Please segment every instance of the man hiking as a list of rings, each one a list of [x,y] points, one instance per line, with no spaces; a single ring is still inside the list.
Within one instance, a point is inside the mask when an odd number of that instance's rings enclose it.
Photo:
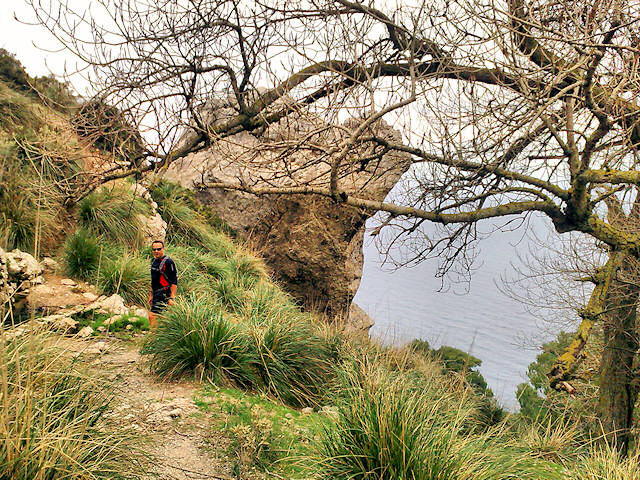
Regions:
[[[177,270],[174,261],[164,254],[164,241],[156,240],[152,242],[153,259],[151,262],[151,291],[149,297],[150,310],[149,315],[149,321],[151,329],[155,327],[158,314],[162,312],[166,307],[173,304],[177,291]]]

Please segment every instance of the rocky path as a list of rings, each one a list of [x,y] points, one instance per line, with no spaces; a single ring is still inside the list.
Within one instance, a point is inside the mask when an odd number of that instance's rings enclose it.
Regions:
[[[131,342],[112,338],[106,338],[107,349],[98,355],[89,353],[97,339],[64,338],[65,349],[86,357],[92,364],[113,376],[120,390],[113,415],[115,420],[135,429],[151,439],[151,452],[154,457],[155,470],[153,478],[168,480],[184,480],[233,479],[232,467],[228,457],[210,446],[212,433],[205,416],[198,414],[198,408],[193,399],[200,386],[189,381],[163,382],[156,379],[146,370],[136,345]],[[224,443],[224,439],[218,441]]]

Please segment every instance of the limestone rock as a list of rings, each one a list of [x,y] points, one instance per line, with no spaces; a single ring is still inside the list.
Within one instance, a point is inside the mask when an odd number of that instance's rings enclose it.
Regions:
[[[39,263],[31,254],[16,249],[6,253],[7,265],[8,274],[19,280],[32,280],[39,276],[42,272],[42,268]]]
[[[76,282],[74,280],[66,278],[60,280],[60,284],[62,285],[69,286],[69,287],[76,286]]]
[[[93,328],[89,326],[85,326],[87,327],[83,327],[77,334],[78,337],[85,338],[91,336],[94,332]]]
[[[305,415],[309,415],[309,414],[313,413],[313,408],[311,407],[306,407],[301,410],[301,413]]]
[[[51,326],[54,330],[67,334],[75,333],[78,330],[79,322],[70,317],[68,317],[61,315],[53,315],[47,318],[54,317],[59,317],[52,321]]]
[[[117,294],[114,294],[109,297],[105,298],[101,297],[93,303],[88,306],[86,310],[95,309],[106,313],[119,314],[123,315],[128,313],[128,308],[125,306],[123,298]]]
[[[42,270],[47,273],[53,273],[59,269],[59,265],[58,262],[53,259],[49,257],[44,257],[42,261],[40,263]]]
[[[148,319],[148,312],[146,309],[140,308],[136,308],[132,310],[133,315],[140,318],[144,318]]]
[[[270,196],[258,197],[235,191],[217,190],[202,190],[195,194],[201,202],[212,206],[218,215],[240,234],[258,246],[279,283],[308,309],[324,312],[334,317],[345,314],[359,285],[363,264],[362,245],[366,220],[370,213],[337,203],[330,199],[306,195]],[[274,186],[286,186],[311,184],[323,187],[328,185],[330,170],[327,162],[307,169],[310,151],[278,154],[278,150],[266,152],[261,147],[270,142],[294,143],[302,138],[312,138],[315,132],[323,130],[327,144],[337,144],[344,133],[342,128],[331,126],[319,119],[297,117],[284,119],[268,128],[260,138],[245,132],[217,141],[209,148],[172,163],[166,174],[171,179],[192,188],[203,180],[254,185],[258,178]],[[409,156],[401,153],[387,153],[367,163],[349,162],[341,174],[341,184],[347,193],[381,202],[411,164]],[[211,103],[206,118],[214,124],[232,115],[230,102]],[[370,127],[380,137],[395,142],[403,141],[399,134],[382,121]],[[360,152],[365,157],[373,145],[354,146],[353,158]],[[358,123],[352,120],[342,126],[352,130]],[[289,177],[282,176],[283,171],[295,172]],[[322,138],[314,138],[315,143],[322,143]]]
[[[356,304],[352,303],[349,308],[347,317],[344,326],[344,331],[351,333],[367,335],[370,329],[374,324],[374,320],[360,307]]]
[[[81,295],[83,295],[83,297],[92,302],[98,299],[100,297],[94,293],[90,292],[85,292]]]
[[[108,346],[106,342],[102,341],[98,342],[90,347],[85,351],[85,353],[92,354],[100,354],[104,353],[108,350]]]
[[[112,325],[123,318],[124,317],[120,314],[112,316],[110,318],[106,319],[103,323],[103,325],[108,326]]]

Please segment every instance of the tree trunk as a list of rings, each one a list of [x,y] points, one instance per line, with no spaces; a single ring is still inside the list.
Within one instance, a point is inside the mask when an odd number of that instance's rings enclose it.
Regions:
[[[606,301],[606,312],[603,319],[604,349],[602,356],[600,389],[599,396],[599,413],[605,438],[616,450],[626,455],[632,438],[631,433],[634,407],[638,396],[634,385],[634,360],[639,347],[637,327],[637,313],[640,288],[633,280],[633,275],[625,275],[637,266],[637,261],[628,255],[611,284]]]

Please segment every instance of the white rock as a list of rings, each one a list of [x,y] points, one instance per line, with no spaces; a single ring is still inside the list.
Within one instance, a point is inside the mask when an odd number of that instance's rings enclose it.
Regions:
[[[60,280],[60,284],[62,285],[69,286],[75,286],[76,284],[76,282],[74,280],[66,278]]]
[[[337,408],[338,407],[330,406],[323,406],[320,412],[319,413],[328,417],[335,419],[339,417],[339,412]]]
[[[133,329],[133,325],[130,324],[129,323],[126,327],[127,330],[131,330]]]
[[[285,418],[289,419],[293,419],[294,418],[292,414],[291,413],[287,413],[286,415],[285,413]]]
[[[106,342],[98,342],[86,350],[86,353],[93,354],[100,354],[106,352],[108,349]]]
[[[124,317],[120,314],[116,315],[114,315],[109,318],[103,322],[103,325],[108,326],[112,325],[123,318]]]
[[[95,294],[91,292],[85,292],[81,295],[87,299],[92,302],[97,300],[99,298],[98,295]]]
[[[168,412],[169,417],[173,418],[177,418],[181,416],[183,412],[179,407]]]
[[[42,268],[36,259],[28,253],[16,249],[6,253],[7,265],[8,274],[13,275],[21,277],[19,278],[30,280],[35,278],[42,273]]]
[[[127,314],[128,310],[124,304],[124,300],[118,294],[114,294],[109,297],[100,300],[100,298],[88,306],[87,309],[94,309],[103,310],[115,314]]]
[[[107,330],[107,328],[103,326],[100,326],[96,329],[101,333],[105,333]]]
[[[137,317],[142,318],[147,318],[148,320],[148,312],[146,309],[140,308],[136,308],[133,310],[133,314]]]
[[[69,317],[62,317],[54,322],[52,326],[55,330],[64,332],[65,333],[73,333],[78,330],[79,322]]]
[[[85,326],[87,327],[83,327],[77,334],[78,337],[85,338],[91,336],[94,332],[93,328],[89,326]]]
[[[301,412],[302,414],[307,415],[313,413],[313,408],[311,407],[306,407],[301,410]]]
[[[44,257],[40,264],[44,272],[50,273],[54,273],[59,268],[59,264],[53,259],[49,257]]]

